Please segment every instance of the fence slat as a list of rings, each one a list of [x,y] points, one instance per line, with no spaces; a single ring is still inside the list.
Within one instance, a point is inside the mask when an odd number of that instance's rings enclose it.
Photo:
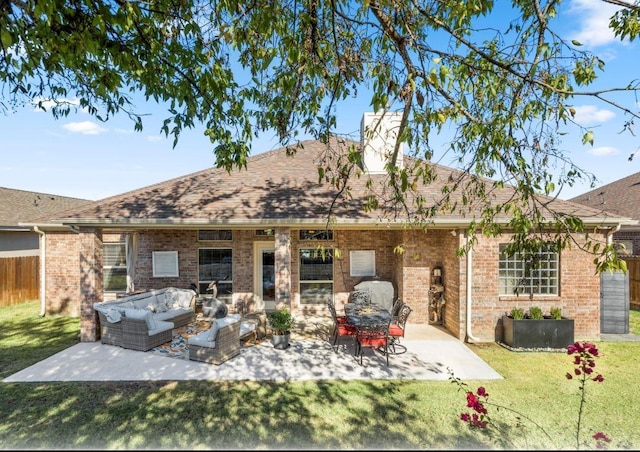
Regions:
[[[19,257],[0,258],[0,307],[8,306],[22,303],[39,298],[39,270],[40,260],[39,256],[25,256]]]
[[[640,308],[640,256],[627,256],[622,260],[626,261],[629,278],[629,297],[630,307],[635,308]]]

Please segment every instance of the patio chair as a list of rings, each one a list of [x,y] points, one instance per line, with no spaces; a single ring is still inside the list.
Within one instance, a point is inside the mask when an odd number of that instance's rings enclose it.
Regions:
[[[335,305],[330,302],[326,304],[332,316],[333,322],[333,329],[331,337],[332,341],[332,347],[337,353],[337,348],[338,342],[341,337],[352,337],[356,334],[356,329],[354,325],[350,324],[345,316],[338,316],[336,312]]]
[[[401,309],[404,304],[404,302],[399,298],[397,298],[394,302],[391,311],[392,317],[393,315],[394,321],[399,316],[400,312]]]
[[[394,354],[396,353],[396,347],[400,342],[400,338],[404,338],[407,320],[409,316],[413,309],[404,303],[400,308],[398,316],[394,318],[393,322],[390,324],[389,329],[390,343],[393,350]]]
[[[372,304],[372,299],[371,292],[368,290],[355,290],[349,293],[348,303],[363,304]]]
[[[381,351],[386,357],[386,365],[389,366],[389,355],[388,351],[389,341],[389,322],[382,323],[376,322],[378,323],[363,323],[357,326],[356,327],[356,356],[360,356],[360,363],[362,366],[363,360],[363,347],[369,348],[374,351],[377,350]]]

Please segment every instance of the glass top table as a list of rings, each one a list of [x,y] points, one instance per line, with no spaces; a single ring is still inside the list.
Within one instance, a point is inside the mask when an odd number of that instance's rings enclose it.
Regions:
[[[345,314],[349,322],[354,325],[359,325],[365,323],[389,323],[392,319],[391,313],[387,310],[378,306],[370,304],[365,305],[353,303],[348,303],[344,305]]]

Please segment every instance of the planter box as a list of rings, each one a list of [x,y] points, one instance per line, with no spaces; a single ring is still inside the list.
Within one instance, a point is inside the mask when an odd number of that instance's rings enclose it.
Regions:
[[[505,344],[515,348],[564,348],[574,343],[574,319],[562,318],[558,320],[551,318],[545,318],[541,320],[524,319],[516,320],[508,316],[503,316],[503,340]]]

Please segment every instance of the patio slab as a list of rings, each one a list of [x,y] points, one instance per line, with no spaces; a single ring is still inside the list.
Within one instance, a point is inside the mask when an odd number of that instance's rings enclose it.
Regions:
[[[293,381],[316,380],[352,380],[375,379],[426,380],[447,380],[449,376],[448,369],[452,369],[456,377],[466,380],[487,380],[503,378],[463,343],[437,327],[429,325],[407,325],[407,335],[401,342],[407,349],[406,353],[390,356],[390,367],[385,366],[384,355],[366,349],[362,366],[354,355],[353,342],[342,340],[336,352],[326,339],[315,338],[304,335],[292,337],[291,346],[288,350],[275,350],[268,340],[258,345],[243,347],[239,355],[218,366],[125,349],[97,342],[79,343],[11,376],[5,378],[3,382],[115,381],[196,380]],[[319,323],[314,330],[325,331]]]

